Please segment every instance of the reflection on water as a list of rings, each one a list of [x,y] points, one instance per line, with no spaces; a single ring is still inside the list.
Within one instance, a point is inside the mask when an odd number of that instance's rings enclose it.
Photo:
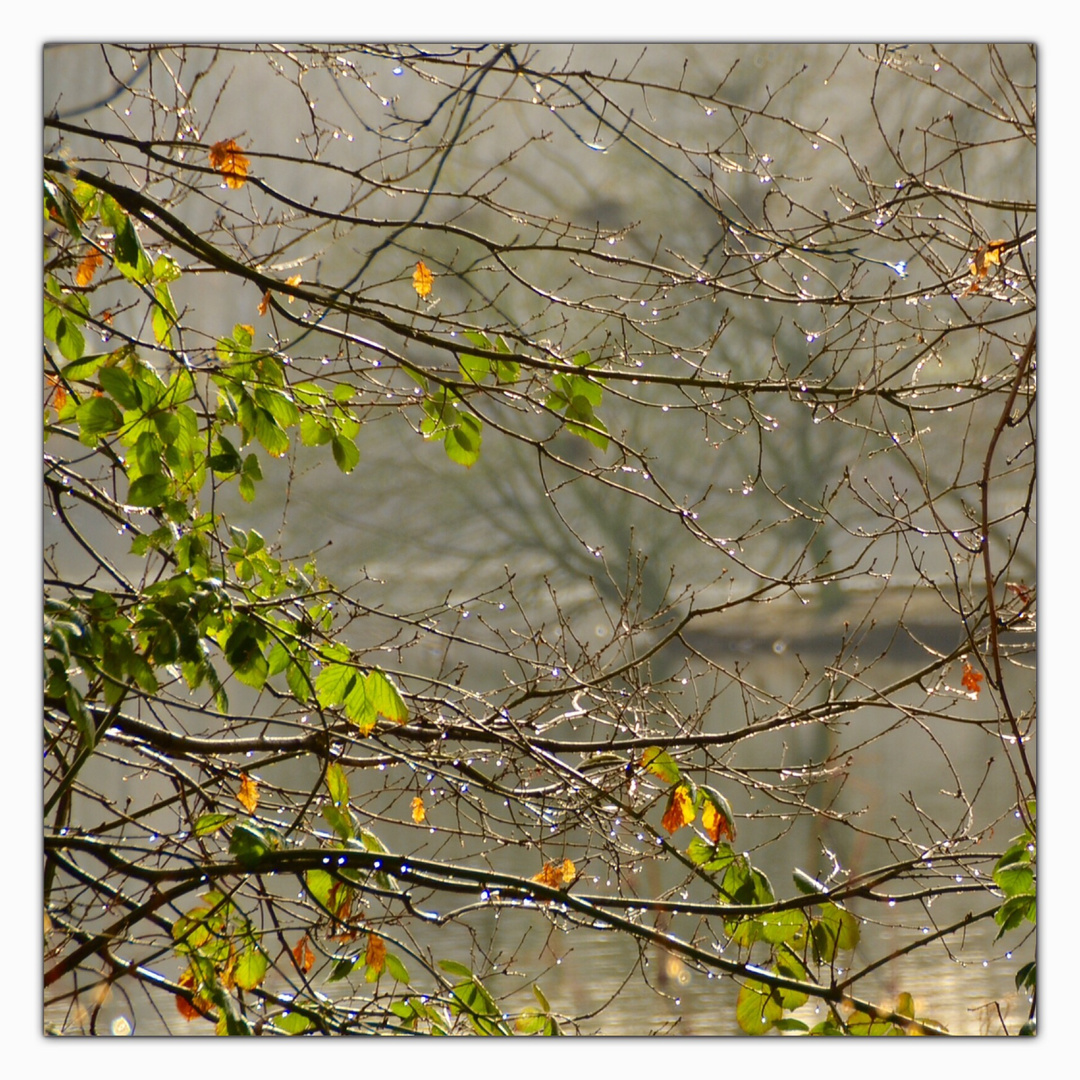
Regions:
[[[728,763],[744,771],[778,759],[778,737],[790,767],[822,756],[822,740],[858,754],[858,764],[841,790],[821,790],[821,804],[858,813],[857,828],[822,816],[784,820],[771,800],[733,785],[728,790],[739,823],[739,847],[750,851],[753,864],[768,875],[778,898],[796,895],[789,873],[796,866],[824,878],[828,852],[845,873],[858,874],[892,862],[902,854],[874,836],[916,830],[920,821],[956,822],[967,812],[956,785],[969,794],[982,786],[975,808],[1009,805],[1012,779],[1000,763],[988,767],[995,741],[976,725],[936,723],[932,731],[910,723],[895,728],[895,710],[866,710],[827,730],[814,726],[792,728],[771,741],[752,739],[738,745]],[[573,926],[559,914],[491,905],[471,911],[445,927],[412,926],[412,945],[431,960],[452,959],[469,964],[511,1009],[534,1005],[531,986],[537,982],[558,1014],[576,1019],[567,1029],[612,1035],[667,1034],[708,1035],[739,1034],[734,1012],[738,986],[730,977],[710,974],[654,946],[641,946],[624,935]],[[992,895],[980,890],[940,896],[927,908],[920,902],[889,905],[859,898],[847,904],[862,922],[862,939],[853,956],[843,958],[843,967],[860,969],[894,953],[898,955],[851,988],[858,997],[890,1006],[903,991],[914,996],[917,1016],[935,1019],[957,1034],[1001,1033],[997,1006],[1015,1032],[1028,1004],[1014,989],[1015,971],[1034,956],[1034,935],[1017,931],[994,943],[997,926],[987,917],[925,948],[905,949],[926,934],[996,906]],[[711,899],[698,885],[685,894],[685,871],[670,860],[624,864],[622,882],[614,882],[599,858],[584,859],[576,892],[598,894],[621,888],[626,895],[659,896],[667,890],[699,902]],[[370,824],[390,848],[482,867],[491,843],[465,841],[433,826],[426,848],[416,848],[416,831],[387,824],[385,819]],[[138,1035],[159,1032],[204,1033],[208,1025],[158,1015],[143,1003],[114,1000],[101,1010],[98,1030],[121,1017],[134,1021]],[[768,652],[745,660],[741,675],[787,699],[803,663],[821,662]],[[724,948],[719,919],[709,924],[681,914],[659,928],[718,952]],[[492,866],[528,877],[542,864],[540,849],[500,848]],[[289,783],[308,788],[318,785],[318,765],[310,759],[285,764]],[[379,790],[382,774],[355,769],[349,779],[357,808],[365,807],[364,784]],[[95,782],[120,793],[130,778],[102,763]],[[721,696],[710,722],[719,731],[742,722]],[[425,909],[445,911],[464,902],[447,894],[424,901]],[[1015,830],[1010,820],[999,822],[991,843],[1000,850]],[[880,685],[899,677],[908,667],[889,663],[876,673]],[[588,843],[585,830],[570,830],[555,841],[570,847]],[[811,1025],[823,1017],[813,1001],[794,1015]],[[180,973],[175,961],[164,959],[159,970],[173,978]],[[319,987],[327,993],[349,993],[347,982]],[[722,954],[729,959],[747,959],[730,944]],[[684,848],[692,833],[686,828],[673,837]],[[282,893],[298,887],[295,880],[277,883]],[[45,1019],[61,1023],[63,1012],[54,1008]],[[958,869],[957,886],[971,883],[972,878]],[[918,701],[918,689],[905,693],[912,705]]]

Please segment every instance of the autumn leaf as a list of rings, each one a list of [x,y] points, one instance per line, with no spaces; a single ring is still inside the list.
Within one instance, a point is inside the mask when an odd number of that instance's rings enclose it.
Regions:
[[[258,314],[264,317],[269,309],[271,295],[268,289],[264,294],[258,306]]]
[[[699,785],[698,796],[702,806],[702,826],[714,845],[722,838],[731,841],[735,840],[735,829],[734,818],[730,805],[725,797],[713,788],[706,785]]]
[[[100,252],[96,249],[92,248],[78,266],[75,278],[77,286],[84,287],[89,285],[95,274],[102,264],[103,258]]]
[[[965,662],[963,667],[962,680],[962,684],[973,696],[977,697],[981,689],[980,685],[984,678],[983,674],[974,670],[970,663]]]
[[[412,278],[414,289],[421,298],[425,298],[431,293],[434,277],[433,273],[422,261],[418,261]]]
[[[983,279],[987,277],[991,266],[1001,266],[1001,254],[1006,244],[1006,240],[995,240],[984,246],[980,246],[975,252],[969,265],[969,271],[973,279],[964,295],[968,295],[978,291]]]
[[[681,780],[681,774],[673,758],[659,746],[647,747],[643,752],[640,765],[653,775],[666,783],[675,783]]]
[[[249,813],[254,813],[259,803],[258,782],[249,777],[247,773],[241,773],[241,786],[237,796],[238,801],[245,807]]]
[[[385,966],[386,958],[386,949],[383,940],[370,932],[368,936],[365,960],[369,973],[374,972],[378,974],[382,972]]]
[[[233,190],[243,186],[250,168],[250,162],[234,139],[224,141],[220,141],[212,145],[209,154],[210,165],[224,176],[226,185]]]
[[[175,998],[178,1011],[183,1018],[190,1021],[200,1017],[211,1008],[211,1003],[201,996],[197,996],[190,1002],[187,997],[177,994]],[[179,979],[178,984],[182,989],[195,989],[195,973],[189,968]]]
[[[672,834],[685,825],[693,822],[696,812],[690,794],[690,790],[686,785],[680,784],[671,793],[661,824],[665,830]]]
[[[298,287],[302,282],[302,277],[299,273],[288,278],[287,277],[285,284],[292,287]],[[290,295],[287,299],[288,304],[292,304],[296,298]]]
[[[50,389],[50,402],[53,407],[58,413],[65,407],[67,400],[67,390],[56,375],[46,375],[46,381]]]
[[[308,935],[304,934],[292,951],[293,956],[299,969],[305,973],[309,972],[313,967],[315,959],[314,954],[309,945]]]
[[[418,825],[425,822],[426,818],[426,811],[422,797],[416,795],[411,802],[411,813],[413,822]]]
[[[531,878],[532,881],[552,889],[561,889],[573,883],[576,878],[576,869],[574,863],[568,859],[564,859],[561,864],[557,861],[550,861],[546,862],[541,872]]]

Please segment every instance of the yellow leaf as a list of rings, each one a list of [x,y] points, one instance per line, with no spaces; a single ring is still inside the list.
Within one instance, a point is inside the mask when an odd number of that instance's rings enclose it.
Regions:
[[[668,806],[663,816],[661,823],[665,830],[672,834],[683,826],[692,822],[695,817],[695,811],[688,787],[680,785],[673,790],[669,799]]]
[[[422,797],[416,795],[411,802],[411,813],[413,822],[418,825],[425,822],[426,818],[426,811]]]
[[[702,825],[713,844],[717,844],[721,838],[734,842],[735,836],[735,824],[730,805],[725,797],[713,788],[702,785],[698,790],[703,795],[702,816]]]
[[[76,284],[81,287],[89,285],[95,274],[102,264],[103,260],[101,253],[96,249],[91,249],[81,262],[76,272]]]
[[[271,295],[268,289],[264,294],[258,306],[258,314],[264,317],[269,309]]]
[[[298,286],[302,283],[302,278],[300,274],[296,274],[287,278],[285,284],[294,287]],[[296,298],[292,296],[289,296],[287,302],[291,305]]]
[[[224,176],[226,185],[233,190],[243,186],[250,168],[250,162],[234,139],[224,141],[220,141],[212,145],[209,154],[210,165]]]
[[[564,859],[561,864],[555,860],[546,862],[541,872],[531,878],[532,881],[549,888],[560,889],[573,883],[576,878],[576,869],[574,863],[568,859]]]
[[[241,773],[241,786],[237,796],[239,802],[247,809],[249,813],[253,813],[259,804],[258,782],[249,777],[246,773]]]
[[[432,272],[422,261],[418,261],[413,276],[413,287],[421,298],[425,298],[431,293],[433,284],[434,276]]]

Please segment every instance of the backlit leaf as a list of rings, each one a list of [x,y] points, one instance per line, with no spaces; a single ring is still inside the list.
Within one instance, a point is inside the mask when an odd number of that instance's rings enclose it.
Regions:
[[[552,889],[562,889],[573,883],[576,878],[576,869],[574,864],[570,859],[565,859],[560,863],[556,861],[550,861],[546,862],[541,872],[531,878],[532,881]]]
[[[374,972],[376,976],[382,973],[385,966],[386,958],[386,949],[383,940],[374,934],[369,933],[367,943],[365,959],[369,975]]]
[[[684,785],[680,785],[672,791],[668,801],[668,805],[661,822],[664,829],[672,834],[680,828],[694,820],[696,812],[690,794],[689,788]]]
[[[715,845],[722,839],[735,841],[735,826],[733,814],[728,800],[715,789],[706,785],[699,785],[698,790],[698,800],[702,807],[702,827]]]
[[[412,820],[418,825],[424,823],[426,819],[426,811],[422,797],[416,795],[411,802],[411,812]]]
[[[90,284],[96,272],[102,264],[103,256],[96,248],[92,248],[80,263],[77,269],[75,279],[78,286],[85,287]]]
[[[425,298],[431,293],[433,284],[434,276],[431,270],[422,261],[418,261],[412,278],[414,289],[421,298]]]
[[[653,775],[666,783],[675,783],[681,780],[681,774],[675,761],[661,747],[653,746],[645,749],[641,758],[640,765]]]
[[[313,967],[315,960],[314,954],[311,949],[309,943],[308,935],[304,934],[300,939],[292,951],[293,956],[299,969],[305,973],[309,972]]]
[[[981,687],[980,685],[984,678],[982,673],[974,670],[970,663],[965,662],[963,667],[962,678],[962,684],[974,697],[978,697]]]
[[[227,187],[234,189],[242,187],[250,169],[250,162],[234,139],[230,139],[213,144],[209,153],[210,166],[224,176]]]

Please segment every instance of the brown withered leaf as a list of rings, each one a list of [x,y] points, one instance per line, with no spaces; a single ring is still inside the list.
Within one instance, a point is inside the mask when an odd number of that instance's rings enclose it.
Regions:
[[[102,264],[103,260],[102,254],[96,248],[92,248],[80,263],[77,269],[75,277],[76,283],[79,287],[85,287],[90,284],[95,274]]]
[[[418,261],[412,278],[414,289],[421,298],[426,298],[432,291],[434,276],[431,270],[422,261]]]
[[[315,958],[313,952],[310,947],[308,935],[304,934],[291,952],[298,967],[304,974],[310,971],[314,965]]]
[[[969,265],[969,271],[972,277],[972,281],[963,295],[971,295],[980,289],[982,282],[987,276],[991,266],[1001,266],[1001,254],[1008,241],[1000,240],[995,240],[984,246],[980,246],[975,252]]]
[[[210,166],[223,175],[226,185],[231,189],[237,189],[243,186],[250,168],[250,162],[234,139],[215,142],[211,147],[209,155]]]
[[[411,816],[415,824],[421,824],[425,822],[426,818],[426,811],[422,797],[416,795],[411,802]]]
[[[367,943],[365,958],[365,963],[370,971],[381,973],[385,967],[386,949],[384,941],[374,934],[369,933]]]
[[[190,1021],[203,1016],[200,1010],[209,1011],[212,1007],[211,1002],[197,995],[192,1002],[188,998],[177,994],[175,998],[178,1011],[183,1018]],[[182,989],[195,989],[195,976],[190,967],[179,979],[178,984]]]
[[[238,800],[249,813],[254,813],[259,803],[258,782],[250,777],[246,773],[242,773],[240,790],[237,795]]]

